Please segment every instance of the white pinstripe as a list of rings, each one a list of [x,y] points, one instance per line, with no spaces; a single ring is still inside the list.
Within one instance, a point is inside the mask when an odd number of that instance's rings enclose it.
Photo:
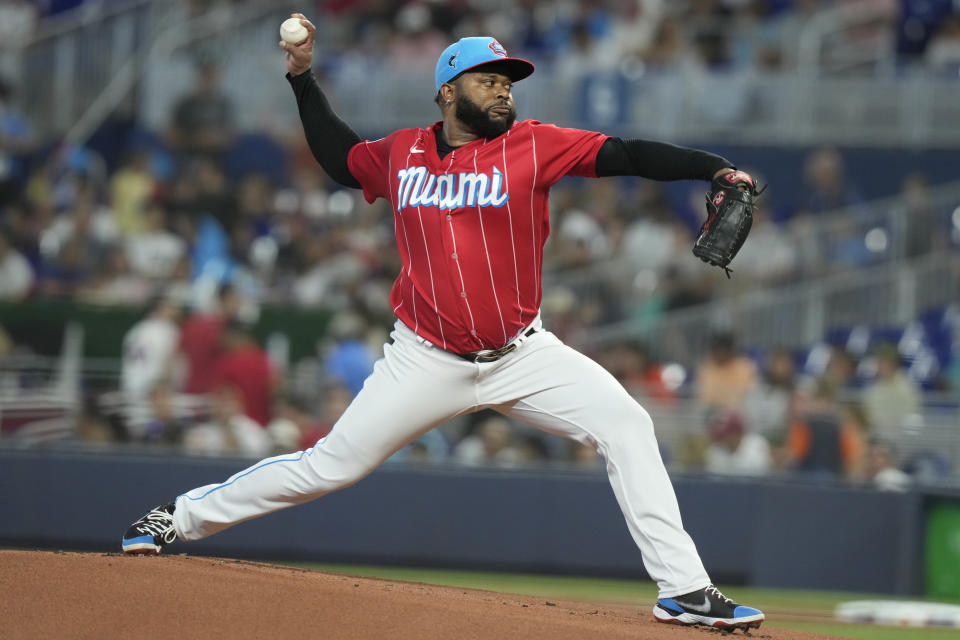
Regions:
[[[483,225],[481,208],[478,202],[477,208],[484,248],[487,259],[493,293],[496,306],[501,323],[503,334],[503,342],[505,345],[508,340],[505,327],[505,323],[500,306],[492,271],[492,263],[490,257]],[[475,172],[479,173],[477,161],[477,149],[475,149],[474,156],[474,164]],[[485,146],[486,140],[482,146]]]
[[[395,212],[397,211],[396,207],[397,203],[394,202],[392,189],[390,182],[392,174],[392,154],[388,154],[388,171],[387,175],[388,183],[388,195]],[[395,315],[397,310],[398,309],[403,306],[402,288],[400,290],[401,301],[392,310]],[[398,213],[394,216],[395,236],[399,236],[399,230],[397,226],[397,218],[400,214]]]
[[[409,262],[407,266],[407,275],[410,276],[412,268],[412,254],[410,248],[409,240],[404,220],[402,215],[398,210],[397,215],[400,219],[403,230],[404,238],[408,253]],[[412,308],[415,321],[414,331],[416,332],[419,326],[418,316],[416,310],[416,299],[412,276],[411,279],[411,290]],[[412,154],[408,152],[405,169],[409,169],[409,164]],[[396,223],[395,221],[395,231],[396,229]],[[402,295],[402,287],[401,289],[401,297]],[[404,302],[401,299],[401,304]]]
[[[428,264],[428,270],[430,275],[431,291],[433,299],[433,306],[436,313],[438,322],[443,350],[447,349],[443,328],[442,319],[439,313],[436,297],[434,279],[432,269],[432,262],[422,219],[421,205],[417,205],[418,216]]]
[[[520,299],[520,287],[517,262],[517,256],[512,219],[512,215],[509,198],[506,203],[507,210],[514,267],[517,296],[517,302],[519,318],[518,319],[521,324],[523,319],[523,311]],[[510,131],[508,130],[502,142],[502,154],[504,165],[504,191],[509,194],[509,182],[506,153],[506,142],[509,137]]]
[[[532,237],[533,259],[535,295],[535,299],[538,299],[540,295],[540,283],[539,279],[540,275],[537,268],[538,263],[537,242],[537,228],[534,217],[534,200],[536,188],[537,164],[535,137],[531,127],[532,157],[533,155],[533,180],[531,190],[530,210],[531,214],[531,227]]]

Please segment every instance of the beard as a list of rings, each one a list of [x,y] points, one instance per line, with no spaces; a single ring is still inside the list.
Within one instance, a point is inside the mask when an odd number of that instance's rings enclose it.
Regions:
[[[459,95],[456,100],[455,107],[455,117],[469,129],[481,137],[489,139],[497,137],[509,130],[516,118],[516,111],[510,106],[510,112],[505,118],[494,120],[489,113],[463,95]]]

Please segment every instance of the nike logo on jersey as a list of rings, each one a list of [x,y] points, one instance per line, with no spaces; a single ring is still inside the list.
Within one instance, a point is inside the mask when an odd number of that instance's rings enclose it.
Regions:
[[[410,153],[422,153],[426,152],[422,149],[419,149],[414,146],[412,146],[409,150]]]
[[[442,210],[476,206],[493,207],[502,207],[509,199],[509,194],[503,193],[504,181],[502,172],[494,165],[492,174],[465,172],[436,175],[427,171],[425,166],[402,169],[398,171],[397,206],[398,212],[407,207],[430,206],[437,207]]]

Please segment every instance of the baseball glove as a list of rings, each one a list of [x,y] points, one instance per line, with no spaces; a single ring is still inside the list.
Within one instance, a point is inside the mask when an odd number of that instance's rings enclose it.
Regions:
[[[753,178],[744,171],[731,171],[714,179],[711,184],[711,190],[706,195],[707,217],[700,230],[693,247],[693,254],[707,263],[723,268],[729,279],[731,271],[728,266],[743,244],[751,228],[756,199],[762,191],[757,191]]]

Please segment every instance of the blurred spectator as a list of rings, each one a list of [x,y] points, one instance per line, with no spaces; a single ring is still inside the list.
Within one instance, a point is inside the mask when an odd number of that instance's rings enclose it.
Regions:
[[[40,273],[41,278],[40,287],[44,295],[67,298],[72,297],[92,282],[95,274],[108,271],[114,267],[108,260],[112,244],[117,237],[111,213],[97,203],[95,184],[87,177],[77,176],[69,180],[72,192],[70,208],[55,219],[42,233],[39,240],[39,247],[42,258]]]
[[[296,162],[300,156],[300,152],[296,151],[292,153],[293,161],[290,178],[290,186],[277,191],[273,205],[282,222],[287,224],[296,222],[302,224],[311,220],[321,220],[327,216],[327,202],[329,197],[324,173],[316,167],[316,163],[311,154],[308,161]],[[306,147],[305,141],[302,145]]]
[[[15,110],[12,103],[13,91],[11,84],[0,75],[0,208],[12,201],[18,196],[25,178],[23,156],[33,150],[34,142],[30,132],[30,127],[27,119]],[[3,48],[4,37],[2,33],[4,27],[0,27],[0,48]]]
[[[610,245],[604,229],[588,212],[580,210],[569,210],[564,212],[556,233],[556,267],[561,269],[568,268],[583,268],[599,258],[610,254]]]
[[[895,458],[893,448],[889,443],[882,440],[876,440],[870,443],[867,460],[867,477],[877,489],[888,491],[903,491],[909,488],[912,483],[911,477],[895,465]]]
[[[619,251],[621,258],[632,271],[647,269],[658,271],[666,267],[675,257],[675,245],[674,212],[661,201],[659,202],[643,203],[643,214],[638,216],[627,224]]]
[[[352,312],[342,312],[333,317],[328,328],[328,334],[332,342],[325,351],[323,358],[324,373],[346,387],[355,395],[360,391],[366,378],[372,373],[377,356],[363,339],[367,329],[366,324],[362,317]]]
[[[43,229],[50,224],[53,218],[53,212],[51,208],[33,207],[22,201],[17,201],[7,206],[0,227],[7,236],[10,246],[15,249],[24,256],[35,270],[41,262],[40,241]]]
[[[843,208],[860,206],[863,201],[858,189],[848,180],[844,158],[836,149],[827,147],[815,150],[808,155],[804,164],[804,178],[807,200],[804,208],[816,214]]]
[[[947,231],[950,227],[950,219],[933,204],[928,177],[920,173],[912,173],[903,180],[899,195],[901,208],[897,212],[899,219],[905,227],[903,242],[903,252],[905,257],[918,257],[933,251],[949,248],[950,238]]]
[[[668,14],[664,17],[654,35],[651,43],[644,56],[645,62],[655,70],[668,70],[690,59],[682,23],[682,18]]]
[[[88,271],[92,271],[109,246],[117,240],[117,234],[112,215],[109,210],[98,203],[96,185],[86,177],[79,176],[71,180],[73,193],[71,206],[62,213],[44,230],[40,240],[40,251],[47,260],[56,260],[65,245],[72,243],[76,245],[80,254],[83,268]]]
[[[167,297],[178,302],[181,306],[186,307],[190,305],[195,300],[193,283],[191,279],[192,271],[192,264],[189,256],[185,256],[175,264],[173,270],[169,278],[165,280],[164,285]]]
[[[433,68],[440,55],[449,43],[449,37],[432,26],[430,3],[415,0],[404,5],[396,14],[393,34],[390,39],[387,60],[398,69]]]
[[[708,421],[714,413],[722,415],[732,411],[740,411],[746,397],[757,386],[757,376],[756,367],[752,360],[738,351],[735,338],[732,332],[724,330],[717,332],[712,336],[707,357],[700,362],[696,374],[696,400],[700,408],[708,414]]]
[[[322,390],[322,398],[318,412],[314,411],[310,415],[317,415],[317,419],[302,431],[299,449],[306,449],[314,446],[317,442],[328,434],[352,401],[353,395],[346,387],[334,384],[325,386]]]
[[[665,298],[665,311],[676,310],[709,302],[712,294],[710,276],[704,277],[702,273],[696,274],[690,272],[690,266],[682,266],[674,262],[663,272],[661,284]],[[689,238],[689,234],[683,235],[677,233],[675,242],[679,242],[679,238]],[[681,231],[682,225],[678,224],[674,226],[675,231]],[[693,241],[689,240],[684,246],[692,246]]]
[[[121,389],[132,399],[145,399],[157,385],[163,382],[170,383],[174,381],[177,349],[180,335],[179,327],[180,309],[177,303],[165,297],[160,297],[152,303],[144,318],[132,326],[123,339],[123,353],[121,367]]]
[[[5,230],[0,229],[0,301],[17,301],[27,296],[30,292],[35,279],[33,269],[24,256],[11,245],[9,235]]]
[[[632,340],[628,340],[610,345],[599,357],[600,362],[624,387],[632,396],[640,398],[643,403],[645,399],[670,400],[675,399],[675,392],[664,378],[663,367],[654,361],[648,348],[644,345]]]
[[[195,87],[191,92],[179,98],[174,107],[170,131],[170,143],[174,149],[188,155],[199,154],[211,154],[218,155],[225,150],[232,141],[234,133],[234,107],[232,102],[223,92],[220,86],[220,66],[210,61],[201,61],[195,68]]]
[[[866,235],[867,231],[856,217],[847,213],[834,219],[829,229],[829,235],[821,238],[825,251],[826,266],[832,269],[846,269],[866,266],[878,258],[877,254],[866,241]],[[885,248],[889,245],[885,241],[875,248]]]
[[[830,356],[823,374],[826,381],[839,393],[849,392],[858,386],[857,375],[857,363],[853,355],[845,349],[840,347],[833,347],[830,352]]]
[[[585,330],[585,323],[578,313],[578,301],[576,295],[569,287],[562,285],[545,285],[541,307],[541,311],[545,319],[545,325],[548,321],[552,332],[565,342],[574,341],[579,333]]]
[[[126,255],[134,272],[141,276],[159,281],[171,278],[177,265],[186,254],[187,246],[182,238],[169,230],[166,209],[162,203],[155,201],[143,206],[143,224],[141,230],[128,236],[125,241]]]
[[[736,413],[729,413],[714,421],[710,426],[711,443],[705,454],[705,470],[711,473],[727,475],[764,475],[772,469],[772,457],[769,444],[766,439],[758,433],[746,430],[742,417]]]
[[[144,303],[154,290],[150,282],[132,271],[126,254],[121,248],[111,246],[105,252],[90,279],[76,291],[77,300],[107,305],[136,305]]]
[[[249,173],[240,180],[238,187],[236,220],[231,236],[232,253],[237,261],[250,265],[265,282],[270,280],[276,262],[279,248],[274,236],[276,223],[274,211],[274,193],[273,186],[267,176],[260,173]]]
[[[366,266],[358,256],[348,251],[344,251],[345,229],[332,229],[332,233],[312,235],[297,239],[297,250],[300,255],[301,265],[292,289],[293,298],[296,303],[305,306],[315,306],[322,305],[335,308],[349,304],[348,290],[352,284],[362,281],[366,274]]]
[[[0,363],[7,356],[13,352],[14,344],[9,334],[2,324],[0,324]]]
[[[768,210],[762,209],[755,214],[749,240],[741,249],[732,264],[738,276],[737,283],[748,288],[757,284],[774,285],[786,282],[793,276],[797,268],[798,259],[794,242],[785,231],[772,221]]]
[[[455,447],[452,455],[457,462],[466,466],[498,466],[505,467],[516,466],[521,460],[521,453],[513,444],[512,428],[508,419],[491,411],[483,411],[475,415],[466,435]]]
[[[594,73],[609,70],[609,63],[615,62],[604,57],[598,47],[598,41],[587,23],[579,20],[571,29],[569,45],[563,55],[563,63],[557,67],[557,81],[569,85],[581,80]]]
[[[873,437],[894,440],[899,435],[905,418],[920,411],[920,389],[902,370],[900,356],[895,346],[886,344],[878,347],[874,354],[877,369],[875,380],[863,390],[862,401],[867,418],[873,427]]]
[[[249,457],[261,457],[272,452],[273,443],[266,429],[244,414],[242,399],[236,389],[223,386],[210,395],[212,414],[209,421],[193,426],[184,434],[183,443],[186,451],[191,454],[208,455],[225,455],[234,454]]]
[[[261,347],[253,336],[249,327],[239,321],[234,321],[224,325],[224,349],[217,359],[214,369],[214,389],[225,387],[236,391],[244,414],[262,427],[266,427],[270,421],[274,394],[279,382],[271,364],[267,352]]]
[[[432,429],[395,453],[387,460],[391,462],[399,462],[414,465],[433,464],[445,461],[449,455],[450,447],[445,435],[438,429]]]
[[[768,437],[784,433],[788,425],[794,388],[796,368],[793,356],[788,350],[781,348],[773,348],[767,354],[762,378],[754,389],[749,392],[745,399],[743,411],[745,419],[751,430]]]
[[[960,66],[960,13],[953,13],[943,19],[929,43],[925,52],[925,60],[928,66],[936,70],[956,75],[957,70]]]
[[[241,294],[232,285],[222,285],[218,292],[217,308],[209,313],[197,313],[188,318],[182,326],[179,346],[179,350],[185,359],[186,377],[183,389],[186,393],[201,394],[212,390],[218,360],[223,346],[222,341],[224,326],[237,319],[242,302]]]
[[[149,154],[144,150],[138,150],[129,155],[111,178],[109,187],[111,208],[115,219],[115,226],[121,235],[127,236],[143,232],[148,226],[145,219],[145,211],[158,186],[149,166],[150,160]]]
[[[302,401],[289,393],[276,393],[274,399],[270,422],[267,427],[268,432],[278,452],[286,452],[295,451],[312,446],[318,440],[328,434],[333,425],[322,422],[313,416],[307,403]],[[301,440],[306,434],[310,434],[311,442],[305,446],[301,446]]]
[[[213,157],[202,157],[189,163],[187,169],[189,176],[186,181],[192,183],[188,189],[189,195],[187,201],[178,203],[197,220],[207,216],[211,216],[229,236],[237,219],[237,208],[235,191],[227,176],[221,163]]]
[[[30,41],[33,36],[40,17],[40,10],[35,2],[28,0],[0,0],[0,52],[7,50],[15,50],[20,48]]]
[[[615,68],[637,62],[641,60],[653,42],[666,8],[665,0],[616,0],[611,6],[611,25],[610,30],[598,45],[597,57],[604,68]]]
[[[152,443],[172,445],[179,444],[182,440],[184,434],[193,423],[176,407],[176,394],[173,386],[165,380],[161,379],[149,390],[149,415],[143,428],[143,436],[145,441]]]
[[[853,479],[859,479],[864,477],[868,462],[868,444],[870,440],[870,426],[861,404],[848,400],[841,402],[841,418],[843,426],[843,431],[847,448],[845,466],[848,476]]]
[[[795,248],[797,261],[796,265],[798,274],[804,278],[811,278],[821,275],[827,268],[825,243],[822,238],[823,232],[823,226],[817,216],[808,210],[804,209],[794,214],[787,222],[786,230]]]
[[[89,247],[80,238],[70,240],[60,247],[56,255],[44,261],[40,275],[40,290],[43,295],[55,298],[71,298],[86,285],[91,281],[96,261],[89,251]]]
[[[534,433],[529,433],[521,438],[517,446],[518,451],[521,464],[528,466],[535,466],[544,464],[548,461],[550,454],[547,444],[541,435]]]
[[[567,445],[569,449],[568,458],[571,464],[576,468],[585,471],[601,471],[605,469],[605,464],[604,460],[598,453],[595,447],[585,443],[581,443],[571,439]]]
[[[841,409],[835,398],[835,391],[831,384],[823,379],[814,382],[811,388],[800,388],[797,393],[796,412],[788,434],[788,442],[793,468],[798,471],[820,475],[839,477],[854,467],[859,456],[859,438],[854,428],[846,423]]]

